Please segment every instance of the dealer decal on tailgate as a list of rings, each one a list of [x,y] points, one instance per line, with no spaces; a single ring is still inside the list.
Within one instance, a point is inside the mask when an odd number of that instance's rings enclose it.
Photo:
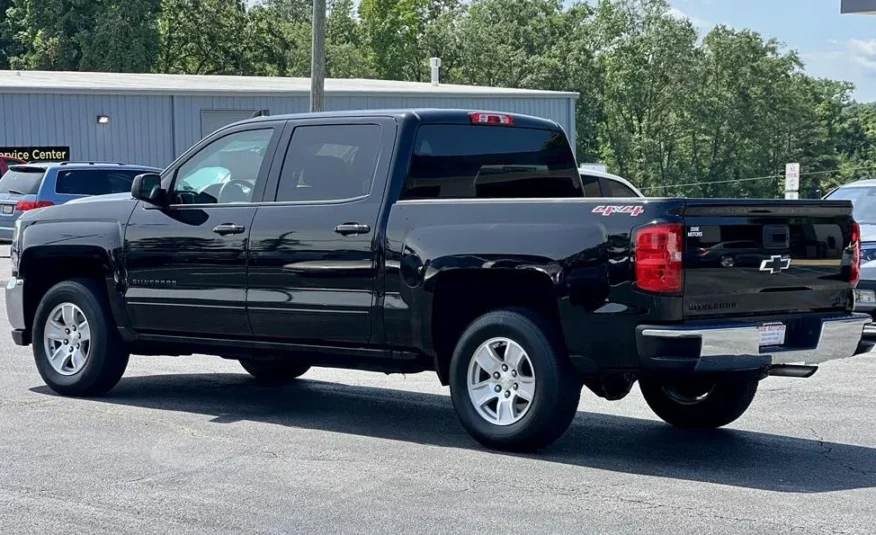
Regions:
[[[607,205],[601,205],[596,207],[592,211],[592,213],[602,214],[604,216],[609,216],[613,214],[628,214],[633,217],[641,215],[644,211],[644,207],[636,205],[625,206]]]

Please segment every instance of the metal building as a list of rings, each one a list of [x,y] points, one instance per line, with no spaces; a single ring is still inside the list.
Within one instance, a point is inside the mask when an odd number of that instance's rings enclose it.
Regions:
[[[260,110],[272,115],[308,112],[310,80],[306,78],[250,77],[20,71],[0,71],[0,154],[15,153],[27,159],[57,159],[58,154],[75,161],[115,161],[163,167],[204,136],[229,123],[248,118]],[[556,120],[565,130],[574,146],[576,93],[358,79],[328,79],[326,83],[326,108],[330,110],[407,108],[459,108],[522,113]]]

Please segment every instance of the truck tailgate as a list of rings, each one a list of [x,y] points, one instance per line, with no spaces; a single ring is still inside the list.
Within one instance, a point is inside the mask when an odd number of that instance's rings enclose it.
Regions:
[[[688,200],[683,211],[685,239],[685,276],[683,300],[685,318],[779,314],[793,312],[843,310],[852,308],[852,292],[850,287],[852,219],[850,203],[819,201],[720,200]]]

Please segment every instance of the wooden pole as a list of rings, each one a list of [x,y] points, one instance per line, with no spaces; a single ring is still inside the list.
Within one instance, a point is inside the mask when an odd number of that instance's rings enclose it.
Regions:
[[[311,80],[310,112],[319,112],[324,111],[325,107],[324,87],[325,85],[325,38],[326,16],[326,0],[313,0],[312,55]]]

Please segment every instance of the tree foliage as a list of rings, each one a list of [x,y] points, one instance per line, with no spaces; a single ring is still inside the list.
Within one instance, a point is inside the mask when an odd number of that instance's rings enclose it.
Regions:
[[[838,184],[876,172],[876,106],[851,101],[851,84],[807,76],[801,57],[778,42],[750,30],[718,26],[703,35],[688,21],[670,16],[668,0],[465,0],[329,0],[327,23],[327,74],[334,77],[428,81],[430,57],[441,57],[443,82],[578,92],[576,123],[577,154],[581,161],[600,161],[654,194],[701,196],[780,196],[785,162],[801,162],[803,195],[814,196]],[[310,75],[312,0],[0,0],[0,66],[23,69],[285,76]]]

